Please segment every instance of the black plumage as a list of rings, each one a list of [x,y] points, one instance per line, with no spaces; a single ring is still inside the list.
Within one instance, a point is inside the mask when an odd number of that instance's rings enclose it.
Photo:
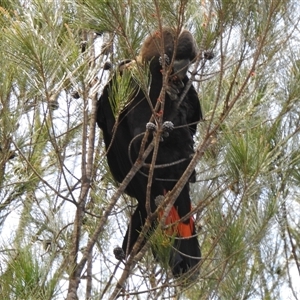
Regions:
[[[158,150],[156,165],[169,165],[162,168],[155,168],[151,189],[150,201],[151,211],[156,209],[155,199],[172,189],[187,167],[194,152],[193,148],[194,144],[193,137],[196,131],[196,127],[202,116],[198,95],[192,84],[181,102],[180,97],[184,91],[189,79],[186,74],[189,66],[196,57],[197,51],[194,39],[190,32],[184,31],[176,38],[175,30],[165,29],[161,32],[157,31],[150,35],[143,44],[137,61],[128,60],[121,63],[115,75],[105,87],[98,102],[97,111],[97,123],[102,130],[107,152],[108,163],[113,176],[118,182],[122,182],[130,170],[139,153],[141,141],[151,118],[157,116],[152,112],[159,99],[163,81],[162,70],[163,65],[172,70],[168,80],[162,113],[165,128]],[[169,260],[174,276],[179,276],[198,264],[200,260],[201,254],[194,223],[192,218],[189,218],[177,226],[175,230],[176,238],[173,245],[179,252],[172,249]],[[137,199],[138,205],[133,215],[122,245],[124,252],[130,252],[139,235],[147,217],[147,212],[145,207],[149,168],[144,167],[134,177],[126,188],[126,193]],[[132,79],[133,91],[128,102],[115,117],[115,109],[112,99],[116,90],[118,77],[138,63],[149,65],[150,79],[149,98],[137,84],[137,80]],[[187,182],[176,200],[168,218],[169,222],[173,222],[189,213],[191,209],[191,202],[189,192],[189,182]],[[151,154],[145,162],[149,164],[151,160]],[[195,181],[195,174],[192,174],[190,181]],[[154,132],[157,126],[149,124]],[[150,134],[149,141],[154,136]]]

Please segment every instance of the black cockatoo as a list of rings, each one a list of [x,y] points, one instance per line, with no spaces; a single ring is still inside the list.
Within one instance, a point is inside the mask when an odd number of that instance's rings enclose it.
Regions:
[[[195,133],[197,124],[202,119],[202,115],[199,98],[192,84],[186,92],[185,87],[189,81],[187,71],[197,54],[194,38],[189,31],[182,31],[177,38],[174,30],[166,28],[161,31],[157,31],[147,37],[142,46],[139,57],[134,61],[129,60],[122,62],[113,77],[105,87],[97,105],[97,123],[102,130],[107,152],[108,164],[114,178],[121,183],[130,170],[139,153],[142,138],[147,128],[156,131],[155,121],[158,114],[163,116],[163,125],[164,131],[158,149],[156,164],[161,167],[155,168],[151,185],[150,206],[153,213],[157,204],[156,199],[165,194],[173,188],[186,169],[194,152],[193,148],[194,144],[193,137]],[[172,229],[173,241],[172,250],[168,259],[173,275],[177,277],[195,267],[200,262],[201,256],[200,247],[195,230],[195,226],[192,216],[178,223],[175,222],[187,215],[191,210],[191,201],[189,193],[189,182],[187,182],[175,202],[166,220],[166,224],[175,223]],[[133,178],[126,188],[126,193],[137,199],[138,205],[133,215],[122,245],[123,253],[129,254],[141,231],[147,217],[146,200],[149,167],[144,166]],[[129,70],[135,67],[137,63],[148,67],[149,89],[141,88],[137,79],[138,73],[132,75],[129,96],[122,108],[118,111],[115,97],[125,93],[119,89],[118,80]],[[171,68],[167,82],[164,100],[160,99],[163,79],[162,73],[163,65],[165,69]],[[157,101],[164,101],[163,111],[154,112]],[[190,177],[190,182],[195,181],[195,173]],[[147,158],[146,163],[150,164],[152,154]],[[148,139],[153,138],[155,131]],[[182,92],[186,95],[181,99]]]

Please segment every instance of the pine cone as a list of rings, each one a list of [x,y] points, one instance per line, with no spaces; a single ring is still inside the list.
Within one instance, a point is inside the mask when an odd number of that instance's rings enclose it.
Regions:
[[[120,247],[115,247],[113,251],[114,254],[116,259],[121,260],[125,259],[125,254],[122,248]]]

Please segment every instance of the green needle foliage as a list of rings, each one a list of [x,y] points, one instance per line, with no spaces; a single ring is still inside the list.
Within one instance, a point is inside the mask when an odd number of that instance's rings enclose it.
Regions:
[[[7,268],[0,277],[1,283],[1,294],[4,299],[53,299],[55,296],[54,289],[58,282],[54,277],[45,284],[49,269],[41,263],[41,261],[37,259],[36,254],[32,253],[28,246],[27,248],[19,249],[17,253],[13,254],[9,254],[8,259],[5,263]]]

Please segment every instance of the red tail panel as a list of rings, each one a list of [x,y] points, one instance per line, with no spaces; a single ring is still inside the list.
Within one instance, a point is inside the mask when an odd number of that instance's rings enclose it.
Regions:
[[[175,207],[173,206],[170,211],[169,214],[166,219],[165,225],[172,225],[166,230],[167,234],[172,236],[175,235],[180,236],[178,237],[183,237],[187,238],[193,236],[194,222],[191,216],[188,223],[186,224],[182,222],[177,222],[181,219]],[[163,213],[162,211],[159,216],[162,217]]]

